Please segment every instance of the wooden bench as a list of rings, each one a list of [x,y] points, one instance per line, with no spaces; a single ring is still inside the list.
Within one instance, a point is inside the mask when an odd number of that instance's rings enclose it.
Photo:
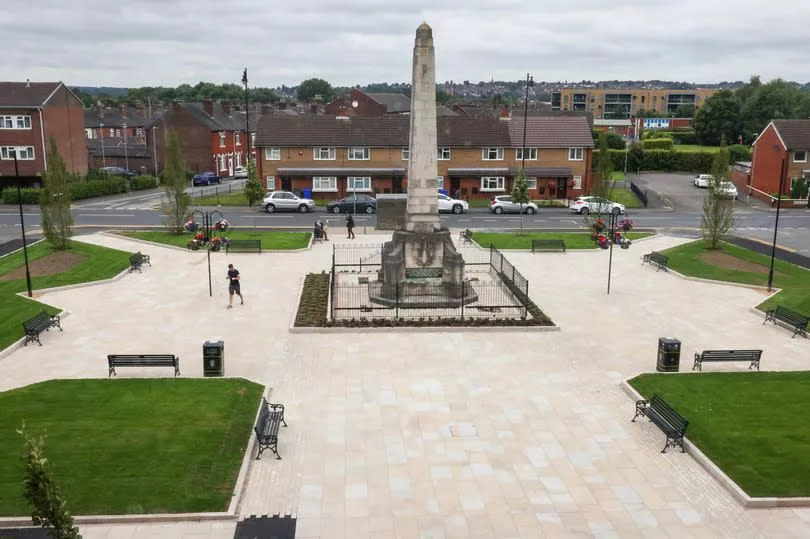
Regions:
[[[668,447],[674,447],[679,446],[684,453],[683,438],[688,426],[688,421],[669,406],[662,398],[654,394],[651,400],[637,400],[634,418],[630,421],[635,422],[638,417],[645,416],[665,433],[666,437],[666,444],[660,453],[665,453]]]
[[[284,405],[276,403],[269,403],[263,396],[258,418],[254,429],[259,446],[259,450],[256,459],[259,460],[263,451],[269,449],[275,454],[277,459],[281,459],[277,449],[279,428],[282,423],[286,428],[287,426],[284,416]]]
[[[62,332],[60,316],[56,315],[49,315],[46,311],[42,311],[22,324],[24,329],[25,337],[24,347],[29,343],[35,341],[42,346],[39,336],[42,331],[49,331],[50,328],[56,326]]]
[[[667,271],[668,260],[668,256],[662,254],[654,251],[653,252],[643,255],[642,260],[642,264],[648,263],[657,267],[657,271],[663,270]]]
[[[145,263],[151,266],[149,257],[139,252],[130,255],[130,272],[137,270],[137,271],[142,272],[141,267]]]
[[[532,253],[539,251],[559,251],[566,252],[566,248],[564,240],[558,239],[531,239],[531,247]]]
[[[171,354],[116,354],[112,355],[108,355],[109,377],[116,375],[116,367],[135,367],[139,366],[154,367],[173,367],[175,377],[180,374],[179,365],[179,357]]]
[[[792,338],[799,334],[807,338],[807,327],[810,317],[804,315],[781,305],[772,310],[767,311],[763,326],[768,320],[773,321],[775,325],[777,321],[782,322],[793,329],[793,334]]]
[[[746,361],[750,362],[749,369],[755,367],[759,371],[759,367],[762,350],[705,350],[699,354],[695,353],[694,365],[692,371],[697,370],[702,371],[702,362],[718,362],[741,361]]]
[[[261,253],[261,240],[255,240],[248,239],[244,240],[229,240],[226,244],[226,255],[231,250],[245,252],[254,252]]]

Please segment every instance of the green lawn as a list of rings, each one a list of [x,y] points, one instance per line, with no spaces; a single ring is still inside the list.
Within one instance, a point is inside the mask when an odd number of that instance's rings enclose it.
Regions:
[[[32,290],[105,279],[113,277],[128,267],[130,253],[74,241],[70,252],[87,258],[67,271],[47,276],[32,276]],[[26,290],[25,277],[0,282],[0,350],[24,336],[21,323],[44,309],[52,314],[56,314],[60,309],[19,297],[15,294]],[[0,277],[24,265],[23,251],[18,251],[0,258]],[[54,250],[48,241],[41,241],[28,248],[29,263],[51,254]]]
[[[688,152],[705,152],[714,153],[719,151],[719,146],[707,146],[687,144],[677,144],[672,147],[677,151]]]
[[[226,206],[248,206],[247,199],[243,191],[239,191],[228,194],[224,193],[218,196],[209,196],[198,198],[192,198],[191,201],[192,205],[199,206],[215,206],[219,205]]]
[[[260,239],[262,243],[262,249],[271,250],[286,250],[306,248],[312,233],[306,232],[288,232],[243,230],[231,229],[224,235],[229,239]],[[164,231],[123,231],[121,235],[174,246],[185,247],[192,238],[192,233],[174,235]]]
[[[498,249],[531,249],[531,239],[560,239],[564,240],[567,249],[593,249],[597,248],[596,244],[591,238],[591,234],[583,232],[567,233],[548,232],[532,233],[527,233],[523,235],[516,233],[495,233],[473,232],[473,237],[474,241],[483,247],[488,247],[491,245]],[[631,239],[638,239],[651,235],[647,233],[631,233],[627,236]]]
[[[624,181],[626,180],[626,176],[624,172],[622,171],[614,171],[611,176],[611,181],[614,182],[620,181]]]
[[[747,373],[643,374],[629,381],[646,399],[657,393],[690,422],[686,436],[750,496],[810,496],[810,415],[806,412],[810,406],[810,372],[755,372]]]
[[[663,251],[669,258],[669,266],[682,274],[702,278],[766,286],[767,282],[770,258],[747,249],[722,242],[722,252],[733,257],[756,264],[756,266],[746,270],[718,266],[701,259],[709,252],[701,239],[684,245]],[[773,287],[782,288],[782,292],[756,307],[763,311],[780,304],[802,313],[810,313],[810,271],[776,259]]]
[[[242,379],[174,379],[166,368],[166,378],[138,379],[54,380],[0,393],[0,508],[0,516],[30,516],[30,510],[22,496],[22,438],[14,432],[24,422],[30,434],[47,433],[45,453],[64,492],[70,511],[75,514],[108,514],[219,511],[227,510],[262,392],[262,386]],[[74,359],[97,363],[101,372],[107,368],[103,356]]]
[[[613,201],[624,205],[628,208],[640,208],[644,206],[632,190],[623,188],[614,188],[609,194],[607,198]]]

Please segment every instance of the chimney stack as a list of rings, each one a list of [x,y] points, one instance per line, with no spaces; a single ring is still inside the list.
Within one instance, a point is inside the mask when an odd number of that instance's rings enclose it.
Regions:
[[[127,108],[126,104],[120,104],[119,107],[120,116],[125,119],[127,118]]]
[[[221,101],[221,106],[225,114],[230,116],[231,112],[231,102],[226,100],[225,101]]]
[[[202,101],[204,110],[209,116],[213,116],[213,100],[211,99],[205,99]]]

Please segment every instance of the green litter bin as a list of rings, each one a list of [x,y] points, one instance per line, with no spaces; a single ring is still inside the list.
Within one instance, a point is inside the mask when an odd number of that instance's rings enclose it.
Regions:
[[[222,377],[224,374],[224,341],[206,341],[203,345],[203,369],[204,377]]]

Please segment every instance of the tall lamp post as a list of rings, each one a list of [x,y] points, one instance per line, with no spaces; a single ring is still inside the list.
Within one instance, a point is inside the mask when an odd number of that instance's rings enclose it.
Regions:
[[[152,152],[153,150],[154,169],[154,173],[156,184],[156,188],[159,184],[158,178],[157,161],[157,151],[156,130],[156,126],[152,126],[153,141],[153,145]]]
[[[780,179],[778,196],[777,201],[777,208],[775,220],[773,240],[772,245],[770,267],[768,277],[768,283],[767,288],[769,292],[772,291],[772,287],[774,268],[775,253],[778,229],[782,195],[784,187],[784,180],[785,176],[784,165],[784,158],[780,172]]]
[[[125,158],[125,170],[129,172],[128,164],[127,141],[127,124],[123,122],[122,126],[123,130],[123,138]]]
[[[248,81],[247,68],[245,67],[243,72],[242,81],[244,85],[245,91],[245,102],[246,122],[245,129],[247,140],[247,150],[246,155],[248,164],[251,158],[251,136],[249,128],[249,113],[248,90]]]
[[[202,221],[202,226],[204,230],[204,240],[206,244],[211,240],[211,230],[213,229],[215,222],[224,219],[222,214],[219,210],[209,211],[194,210],[191,215],[191,219],[193,222],[195,217],[199,216]],[[209,244],[207,251],[208,276],[209,290],[209,297],[212,297],[212,285],[211,270],[210,255],[211,249]]]
[[[526,82],[525,96],[524,103],[524,112],[523,135],[521,154],[522,154],[521,169],[525,175],[526,145],[527,123],[527,114],[529,90],[530,86],[534,86],[533,77],[527,73]]]
[[[102,161],[103,167],[106,167],[106,163],[104,147],[104,124],[100,122],[100,135],[101,133],[100,141],[102,156]]]
[[[32,297],[32,289],[28,258],[27,253],[27,248],[22,202],[18,164],[17,151],[16,147],[11,149],[13,153],[14,159],[15,173],[17,188],[18,202],[20,219],[21,233],[23,246],[27,292],[28,297]]]

